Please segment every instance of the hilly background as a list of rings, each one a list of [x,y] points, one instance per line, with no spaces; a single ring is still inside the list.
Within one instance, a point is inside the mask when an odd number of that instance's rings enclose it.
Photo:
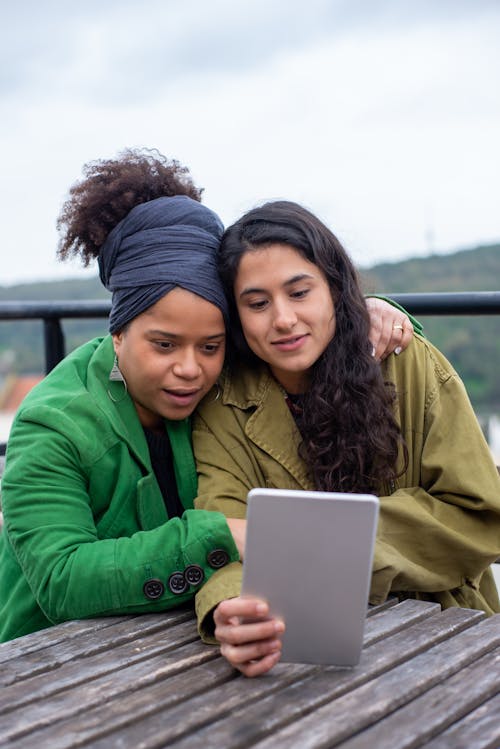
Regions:
[[[364,290],[368,292],[387,293],[447,291],[500,291],[500,243],[444,255],[434,255],[393,263],[380,264],[360,271]],[[441,349],[453,364],[464,380],[477,414],[500,413],[500,316],[485,316],[421,317],[427,337]],[[40,321],[0,321],[0,367],[4,374],[7,368],[17,373],[34,373],[43,371],[43,329]],[[0,288],[0,301],[16,301],[101,299],[110,297],[96,277],[90,279],[34,283]],[[107,333],[107,321],[102,319],[85,321],[63,320],[67,352],[89,338]]]

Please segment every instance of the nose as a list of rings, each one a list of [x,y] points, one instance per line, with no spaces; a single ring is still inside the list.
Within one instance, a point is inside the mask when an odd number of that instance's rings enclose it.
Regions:
[[[292,329],[295,325],[297,321],[297,316],[292,306],[285,301],[280,301],[275,303],[274,308],[273,327],[279,331],[287,331]]]
[[[180,352],[173,366],[173,372],[177,377],[188,380],[195,380],[201,374],[201,367],[197,358],[196,353],[193,349],[185,349]]]

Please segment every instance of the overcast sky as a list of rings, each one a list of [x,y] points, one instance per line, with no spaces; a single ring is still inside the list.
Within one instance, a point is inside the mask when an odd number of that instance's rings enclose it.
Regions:
[[[0,271],[0,284],[83,275],[77,263],[56,262],[56,219],[71,184],[79,178],[85,161],[111,157],[126,147],[153,147],[189,166],[196,182],[205,188],[204,201],[228,223],[263,199],[288,198],[302,202],[321,216],[338,235],[359,265],[457,249],[500,240],[500,2],[496,0],[145,0],[88,0],[84,2],[23,0],[3,5],[0,38],[0,128],[2,148],[0,218],[3,231]]]

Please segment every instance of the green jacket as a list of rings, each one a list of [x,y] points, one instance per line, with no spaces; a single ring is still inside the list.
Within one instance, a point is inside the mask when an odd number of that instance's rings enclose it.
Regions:
[[[460,606],[481,609],[489,613],[500,611],[500,604],[489,565],[500,556],[500,478],[461,381],[444,356],[420,336],[416,336],[408,348],[400,357],[391,355],[382,364],[384,378],[395,383],[398,394],[397,415],[409,452],[409,465],[406,473],[390,486],[380,487],[380,515],[374,560],[370,600],[374,604],[384,601],[389,594],[438,601],[443,607]],[[199,493],[195,505],[200,508],[222,511],[228,517],[245,517],[247,490],[256,487],[311,489],[313,484],[306,465],[297,455],[300,436],[279,387],[264,367],[258,372],[243,370],[233,377],[226,374],[222,384],[222,397],[215,401],[209,395],[201,406],[193,425],[193,443],[199,472]],[[213,626],[211,611],[217,602],[239,594],[241,579],[241,563],[237,562],[217,572],[197,594],[196,603],[200,632],[205,639],[210,640]]]
[[[2,484],[4,527],[0,540],[0,640],[7,640],[65,620],[123,613],[150,612],[170,608],[192,598],[197,586],[190,585],[183,594],[172,593],[167,583],[172,572],[184,572],[188,565],[200,565],[207,580],[214,572],[212,551],[223,548],[232,562],[240,558],[223,515],[192,509],[196,490],[196,476],[188,421],[166,423],[173,451],[177,486],[185,511],[182,517],[168,520],[163,499],[152,469],[147,443],[133,403],[121,383],[108,381],[114,355],[111,336],[86,343],[61,362],[25,399],[12,426]]]

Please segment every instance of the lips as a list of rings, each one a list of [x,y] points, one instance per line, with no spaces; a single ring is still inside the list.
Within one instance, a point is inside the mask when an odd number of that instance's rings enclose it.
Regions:
[[[294,351],[302,346],[305,341],[307,337],[307,334],[297,335],[291,336],[273,341],[270,343],[280,351]]]
[[[198,398],[201,392],[201,388],[187,390],[187,389],[178,390],[168,389],[163,389],[163,391],[168,397],[172,401],[180,405],[188,405]]]

